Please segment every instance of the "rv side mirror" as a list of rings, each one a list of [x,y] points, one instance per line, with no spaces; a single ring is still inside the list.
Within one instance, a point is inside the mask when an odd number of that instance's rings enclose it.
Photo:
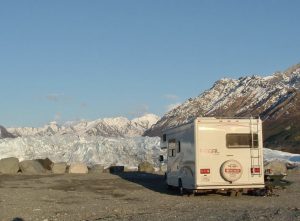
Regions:
[[[159,161],[162,162],[164,161],[164,156],[162,155],[159,156]]]

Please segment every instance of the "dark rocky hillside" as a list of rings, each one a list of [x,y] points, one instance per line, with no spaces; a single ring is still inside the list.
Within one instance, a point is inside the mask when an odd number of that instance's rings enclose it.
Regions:
[[[15,138],[15,136],[8,132],[4,127],[0,125],[0,139],[9,138]]]

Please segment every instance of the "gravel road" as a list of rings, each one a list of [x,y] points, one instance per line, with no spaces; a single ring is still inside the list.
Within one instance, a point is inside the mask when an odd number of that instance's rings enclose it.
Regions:
[[[111,220],[173,220],[256,220],[268,220],[277,221],[300,220],[300,175],[296,173],[291,174],[287,177],[293,183],[285,189],[274,191],[280,196],[262,197],[244,195],[240,197],[230,197],[219,194],[212,194],[187,197],[177,195],[176,191],[167,190],[162,175],[131,173],[117,175],[105,174],[70,175],[72,174],[58,175],[32,176],[18,175],[14,176],[0,175],[0,220],[7,221],[55,221],[79,221],[86,220],[90,221]]]

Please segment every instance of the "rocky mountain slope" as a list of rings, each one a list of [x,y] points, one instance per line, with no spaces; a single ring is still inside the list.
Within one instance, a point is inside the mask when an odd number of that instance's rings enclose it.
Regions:
[[[300,154],[300,63],[283,72],[277,72],[270,76],[266,77],[255,76],[247,77],[242,77],[238,79],[222,79],[216,82],[212,87],[195,98],[191,98],[178,107],[170,111],[148,130],[143,134],[146,136],[160,136],[163,129],[172,127],[189,121],[199,116],[238,117],[260,116],[264,122],[264,137],[266,146],[275,149],[283,150]]]
[[[4,127],[0,125],[0,139],[9,138],[14,138],[15,136],[7,131],[5,127],[4,129]]]
[[[124,117],[110,118],[99,119],[94,121],[90,121],[68,122],[63,125],[53,122],[41,128],[33,128],[29,127],[21,128],[8,128],[7,130],[12,134],[18,137],[31,136],[39,136],[41,137],[46,136],[61,135],[70,134],[80,136],[88,135],[89,136],[115,137],[135,137],[140,136],[148,129],[159,120],[158,116],[151,114],[146,114],[144,116],[130,120]]]

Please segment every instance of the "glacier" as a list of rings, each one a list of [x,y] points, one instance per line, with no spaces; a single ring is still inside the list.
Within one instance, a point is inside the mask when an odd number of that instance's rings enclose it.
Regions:
[[[147,161],[151,163],[157,168],[159,168],[159,155],[163,155],[166,153],[160,149],[160,138],[156,137],[152,138],[148,137],[120,138],[110,138],[98,136],[57,135],[49,136],[38,137],[34,136],[30,137],[20,137],[13,139],[4,139],[0,140],[0,158],[15,157],[19,158],[20,161],[24,160],[48,158],[54,162],[66,162],[69,164],[73,162],[83,162],[90,166],[98,164],[108,167],[111,165],[121,165],[130,168],[137,168],[138,164],[144,161]]]
[[[70,164],[74,162],[84,162],[89,166],[100,164],[106,167],[113,165],[121,165],[130,168],[136,168],[138,164],[144,161],[150,162],[158,169],[160,165],[159,156],[165,154],[159,147],[160,138],[141,137],[142,134],[161,118],[153,114],[144,114],[146,115],[130,120],[124,117],[98,119],[93,121],[89,121],[83,120],[75,122],[67,122],[61,125],[56,122],[51,122],[43,127],[39,128],[32,128],[28,127],[18,128],[8,128],[7,130],[17,138],[11,139],[0,139],[0,159],[10,157],[17,157],[20,161],[25,160],[48,158],[55,162],[66,162]]]
[[[98,136],[81,136],[66,134],[68,135],[58,135],[38,137],[36,136],[20,137],[13,139],[9,138],[0,140],[0,158],[15,157],[19,158],[21,161],[24,160],[48,158],[55,162],[66,162],[69,164],[73,162],[83,162],[90,166],[97,164],[100,164],[106,167],[113,165],[125,166],[128,168],[137,168],[138,164],[144,161],[147,161],[153,164],[156,168],[160,168],[159,156],[162,155],[166,156],[166,151],[160,149],[160,138],[158,137],[110,138]],[[266,161],[277,160],[293,163],[300,163],[300,154],[293,154],[264,148],[264,157]]]

